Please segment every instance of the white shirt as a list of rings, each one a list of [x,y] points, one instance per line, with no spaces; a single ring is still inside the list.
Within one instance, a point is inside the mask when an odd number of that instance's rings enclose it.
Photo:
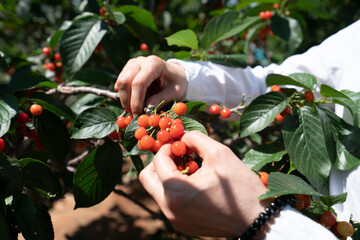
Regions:
[[[268,74],[273,73],[288,75],[292,73],[303,72],[310,73],[317,77],[319,85],[324,83],[338,90],[346,89],[356,92],[360,92],[360,20],[333,35],[317,46],[311,48],[305,53],[289,57],[281,65],[271,64],[266,67],[258,66],[254,68],[248,67],[244,69],[224,66],[208,62],[189,62],[172,59],[168,61],[177,61],[185,68],[189,84],[183,100],[190,101],[202,101],[207,103],[208,108],[213,104],[217,103],[230,108],[237,106],[240,102],[243,94],[251,95],[253,99],[267,91],[265,83],[265,79]],[[290,207],[286,207],[276,219],[266,237],[267,240],[292,239],[337,239],[330,231]],[[330,196],[348,192],[346,203],[334,205],[334,208],[338,215],[338,220],[349,221],[351,213],[354,220],[360,221],[360,166],[350,171],[340,171],[332,168],[329,179],[329,186]],[[339,105],[335,105],[335,113],[350,122],[349,112]]]

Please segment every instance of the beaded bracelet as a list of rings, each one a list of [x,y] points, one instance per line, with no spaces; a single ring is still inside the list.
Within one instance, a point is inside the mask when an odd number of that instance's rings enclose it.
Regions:
[[[277,198],[267,207],[264,208],[265,212],[260,213],[258,218],[254,220],[254,223],[250,225],[248,229],[239,237],[241,238],[233,238],[233,240],[249,240],[253,238],[253,237],[257,235],[258,231],[260,231],[267,222],[267,221],[271,219],[285,207],[285,206],[290,205],[290,206],[295,208],[297,204],[297,199],[292,195],[284,195]]]

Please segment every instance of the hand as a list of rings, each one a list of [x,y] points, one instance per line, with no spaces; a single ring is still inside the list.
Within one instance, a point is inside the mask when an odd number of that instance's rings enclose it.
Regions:
[[[126,109],[136,115],[140,114],[143,110],[144,101],[146,100],[146,106],[156,106],[164,100],[166,104],[173,100],[179,100],[185,93],[188,84],[186,76],[185,69],[180,64],[174,63],[169,63],[155,56],[151,56],[147,57],[140,57],[129,60],[119,75],[114,87],[119,94],[121,103],[124,109]]]
[[[164,145],[155,156],[153,160],[140,174],[139,179],[143,186],[155,200],[165,215],[176,229],[188,235],[197,236],[229,237],[240,236],[253,222],[268,203],[256,199],[268,189],[262,184],[257,175],[238,159],[229,148],[197,131],[192,131],[185,134],[181,139],[188,147],[196,152],[203,160],[201,168],[190,176],[182,174],[175,165],[169,144]]]

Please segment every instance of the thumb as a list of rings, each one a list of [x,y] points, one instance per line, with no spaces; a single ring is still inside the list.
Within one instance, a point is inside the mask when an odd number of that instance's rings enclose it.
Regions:
[[[182,175],[180,171],[179,172],[176,165],[174,161],[173,160],[174,156],[171,151],[171,144],[167,144],[163,145],[155,156],[153,160],[154,165],[157,173],[161,182],[164,182],[172,178],[181,177],[183,177],[183,173]]]

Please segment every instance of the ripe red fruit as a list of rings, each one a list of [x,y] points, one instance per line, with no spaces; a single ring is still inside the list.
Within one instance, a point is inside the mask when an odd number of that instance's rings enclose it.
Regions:
[[[18,114],[17,123],[23,125],[21,124],[25,124],[29,121],[29,117],[26,113],[22,112]]]
[[[171,124],[173,125],[174,124],[183,124],[182,120],[179,118],[175,119],[174,119]]]
[[[280,114],[279,113],[276,117],[276,120],[278,123],[282,123],[284,119],[284,116]]]
[[[0,152],[4,150],[3,149],[5,148],[5,142],[1,137],[0,140]]]
[[[52,71],[55,70],[56,67],[54,63],[53,62],[49,62],[47,65],[47,69],[52,70]]]
[[[147,127],[149,125],[148,122],[148,116],[145,114],[141,115],[140,115],[137,120],[138,125],[141,127]]]
[[[229,118],[231,116],[231,112],[229,108],[223,108],[220,112],[221,117],[225,118]]]
[[[128,115],[127,117],[126,115],[125,121],[126,125],[129,125],[133,119],[133,116],[132,115]]]
[[[341,222],[338,222],[337,226],[337,230],[339,234],[345,237],[349,237],[353,235],[354,233],[354,228],[349,222],[343,221],[339,221]]]
[[[117,119],[117,124],[120,129],[126,128],[127,126],[126,122],[126,118],[122,116],[119,116]]]
[[[148,150],[152,148],[154,144],[155,141],[154,138],[148,135],[146,135],[142,137],[140,141],[140,144],[142,148]]]
[[[296,209],[300,211],[301,210],[305,208],[308,208],[311,204],[311,197],[308,195],[302,194],[298,194],[295,196],[297,199],[297,204]]]
[[[259,14],[260,19],[262,20],[266,20],[265,16],[265,12],[261,11]]]
[[[273,6],[275,9],[279,9],[280,6],[279,3],[274,3]]]
[[[164,144],[158,140],[155,140],[154,143],[153,148],[154,152],[158,152],[162,146]]]
[[[157,127],[159,124],[160,116],[156,114],[152,114],[148,119],[148,124],[153,127]]]
[[[163,144],[168,142],[170,139],[170,133],[168,131],[164,130],[159,130],[161,131],[158,131],[156,138],[157,136],[157,140],[158,140],[163,143]]]
[[[54,53],[54,59],[57,61],[61,61],[61,57],[60,53],[56,53],[55,55]]]
[[[149,49],[148,45],[146,43],[142,43],[140,46],[140,50],[143,51],[148,51]]]
[[[45,55],[49,55],[50,53],[50,48],[49,47],[45,47],[42,49],[42,53]]]
[[[288,105],[280,114],[280,115],[285,116],[290,113],[291,113],[291,109]]]
[[[176,142],[172,143],[171,148],[172,153],[176,156],[179,156],[180,157],[186,154],[186,146],[184,142],[180,141],[174,141]]]
[[[170,128],[170,136],[173,138],[180,138],[184,133],[184,126],[181,124],[172,124]]]
[[[117,140],[121,138],[121,133],[119,130],[119,132],[116,130],[114,131],[107,136],[113,140]]]
[[[260,172],[259,178],[265,186],[268,186],[268,178],[269,174],[265,172]]]
[[[163,130],[165,130],[171,126],[172,121],[169,117],[165,116],[165,117],[160,118],[159,123],[159,127]]]
[[[271,19],[272,17],[272,12],[268,10],[269,11],[265,11],[264,16],[265,20]]]
[[[196,172],[199,168],[198,164],[196,163],[198,162],[192,161],[188,161],[190,162],[186,162],[185,165],[185,169],[188,168],[188,170],[187,174],[190,175]]]
[[[143,127],[139,127],[135,132],[134,134],[136,139],[141,140],[143,136],[147,135],[147,132],[145,128]]]
[[[305,94],[305,101],[312,101],[314,97],[313,93],[312,92],[308,90],[307,92],[306,90],[304,96]]]
[[[276,85],[272,85],[271,87],[271,91],[280,92],[282,92],[281,88],[279,87],[281,86]]]
[[[33,104],[32,106],[31,104],[30,111],[32,115],[37,116],[41,115],[43,110],[41,106],[37,104]]]
[[[328,211],[324,211],[323,214],[322,214],[319,222],[321,223],[319,224],[323,224],[326,227],[330,227],[336,224],[336,218],[332,212]]]
[[[174,108],[174,112],[178,115],[181,116],[179,115],[184,115],[186,113],[187,109],[187,105],[181,102],[179,102],[175,104]]]
[[[143,148],[140,143],[140,141],[139,139],[137,145],[140,150],[147,150]]]
[[[99,11],[100,15],[103,16],[104,15],[105,9],[104,8],[100,8]]]
[[[210,109],[210,113],[214,115],[216,115],[220,114],[221,108],[219,105],[215,104],[211,106]]]

